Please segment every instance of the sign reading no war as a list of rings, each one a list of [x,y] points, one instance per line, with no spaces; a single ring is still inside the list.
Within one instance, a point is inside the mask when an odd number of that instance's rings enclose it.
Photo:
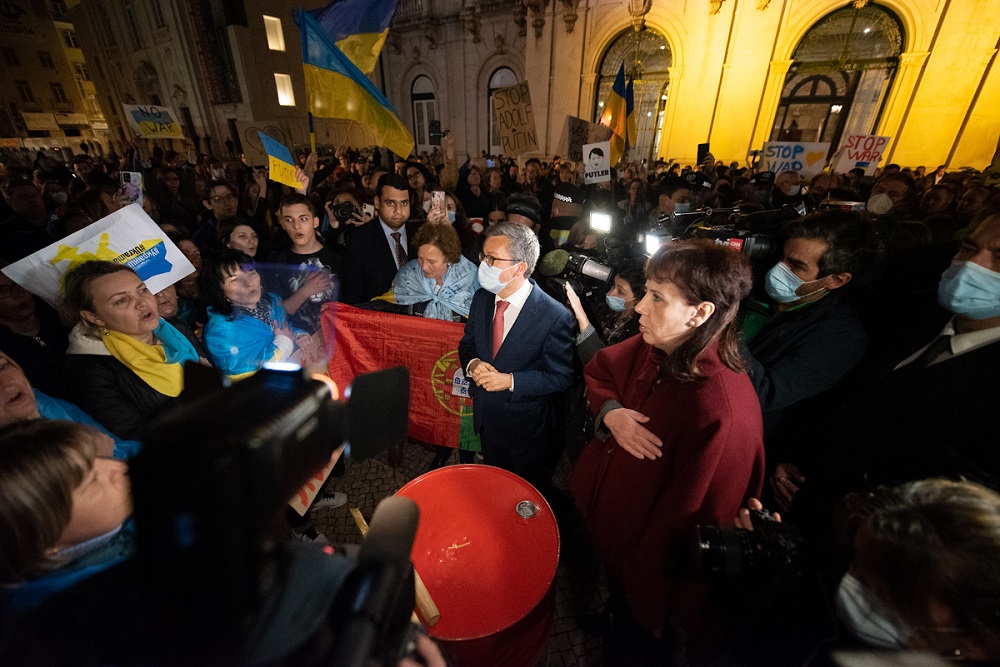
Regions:
[[[168,107],[149,105],[123,105],[129,126],[141,136],[155,138],[182,138],[183,134],[172,109]]]
[[[538,149],[536,126],[533,117],[528,81],[523,81],[513,86],[496,90],[493,94],[494,110],[501,140],[502,151],[504,155],[515,156]]]

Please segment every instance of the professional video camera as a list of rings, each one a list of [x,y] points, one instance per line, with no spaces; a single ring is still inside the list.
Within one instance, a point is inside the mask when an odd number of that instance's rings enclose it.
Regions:
[[[265,370],[226,389],[208,390],[163,418],[131,465],[137,534],[137,558],[144,588],[186,650],[195,656],[216,655],[245,644],[249,632],[266,635],[269,628],[261,628],[261,611],[266,608],[277,623],[292,624],[280,614],[300,612],[284,608],[281,601],[310,577],[286,546],[282,517],[288,501],[323,467],[343,444],[350,459],[366,458],[400,442],[406,436],[409,398],[409,373],[401,367],[357,377],[341,402],[328,380],[307,379],[300,370]],[[402,508],[404,521],[375,517],[367,543],[375,541],[375,554],[363,546],[356,567],[346,560],[342,564],[348,598],[333,602],[334,612],[345,605],[350,610],[328,654],[342,656],[331,664],[362,664],[390,634],[401,633],[412,609],[412,575],[405,577],[416,526],[415,508]],[[369,595],[379,595],[380,609],[371,610]],[[329,607],[335,590],[322,592]],[[352,578],[368,582],[361,592]],[[189,373],[186,387],[198,386]],[[280,651],[280,646],[263,649],[266,653]],[[381,524],[388,520],[388,535]]]
[[[608,288],[607,284],[612,280],[614,273],[612,268],[587,255],[569,252],[563,249],[557,249],[546,254],[539,263],[538,272],[544,277],[549,279],[555,285],[545,290],[551,296],[565,305],[567,301],[563,286],[568,282],[583,302],[600,299]]]
[[[752,597],[757,603],[765,604],[774,599],[784,587],[802,577],[804,538],[795,527],[775,520],[768,511],[750,511],[753,530],[724,526],[706,525],[696,526],[692,547],[691,561],[698,570],[714,578],[740,579],[746,589],[753,592]]]
[[[784,222],[801,217],[805,211],[789,206],[779,209],[742,214],[738,208],[713,209],[709,208],[691,212],[666,214],[657,221],[658,226],[646,234],[646,254],[652,254],[662,244],[676,239],[697,238],[708,238],[719,244],[736,248],[754,262],[766,263],[775,260],[781,249],[780,230]]]
[[[414,577],[410,555],[418,523],[418,508],[410,499],[391,497],[380,502],[361,547],[321,547],[288,539],[287,502],[341,451],[353,460],[374,455],[406,437],[410,379],[404,367],[358,376],[341,401],[330,378],[307,379],[301,370],[263,369],[252,377],[224,389],[217,371],[187,364],[184,395],[156,425],[140,453],[130,461],[136,540],[136,556],[76,584],[21,620],[3,654],[15,664],[155,664],[395,666],[408,647],[415,627],[409,622],[414,604]]]

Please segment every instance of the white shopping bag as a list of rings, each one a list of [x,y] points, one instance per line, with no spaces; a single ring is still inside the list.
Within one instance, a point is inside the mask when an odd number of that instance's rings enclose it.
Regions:
[[[55,307],[61,296],[63,275],[72,267],[91,260],[106,260],[128,265],[135,270],[151,292],[156,293],[193,272],[194,267],[183,254],[138,204],[132,204],[3,269],[3,273],[15,282]]]

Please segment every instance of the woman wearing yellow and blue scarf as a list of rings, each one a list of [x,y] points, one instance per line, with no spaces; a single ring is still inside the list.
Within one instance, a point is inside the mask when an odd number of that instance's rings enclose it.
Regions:
[[[127,266],[105,261],[89,261],[71,269],[64,278],[64,299],[59,309],[66,324],[72,327],[65,369],[65,386],[69,398],[119,438],[142,440],[152,420],[183,389],[183,366],[186,361],[203,362],[191,341],[159,316],[154,296],[135,272]]]

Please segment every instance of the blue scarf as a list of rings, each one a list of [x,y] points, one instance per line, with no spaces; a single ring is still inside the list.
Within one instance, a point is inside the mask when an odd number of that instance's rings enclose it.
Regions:
[[[424,317],[452,321],[454,312],[467,318],[470,310],[472,298],[479,286],[476,265],[461,255],[459,261],[448,266],[445,273],[442,286],[435,294],[436,281],[425,276],[417,260],[410,261],[400,269],[393,281],[394,302],[404,305],[429,302],[424,312]]]

